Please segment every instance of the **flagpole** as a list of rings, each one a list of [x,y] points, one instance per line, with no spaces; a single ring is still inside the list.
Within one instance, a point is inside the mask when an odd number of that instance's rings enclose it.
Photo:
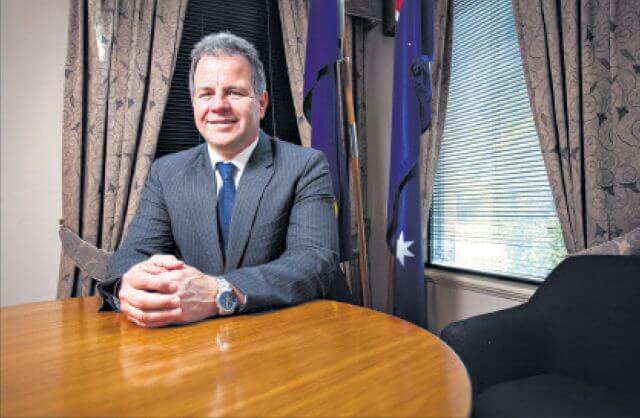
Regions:
[[[367,307],[371,306],[370,286],[368,268],[368,259],[362,199],[361,178],[361,172],[358,148],[357,131],[353,101],[351,77],[350,65],[350,61],[348,57],[343,56],[342,64],[343,70],[340,72],[342,76],[342,85],[344,93],[343,99],[345,103],[344,107],[347,115],[347,128],[349,133],[350,145],[350,160],[351,172],[355,191],[354,206],[357,224],[359,265],[360,278],[363,300],[363,306]]]
[[[387,251],[387,274],[385,282],[386,287],[385,292],[385,297],[384,308],[386,313],[393,315],[394,313],[394,297],[395,275],[395,258],[393,254],[389,251]]]
[[[343,108],[346,112],[347,120],[346,120],[350,143],[349,144],[351,173],[355,191],[354,206],[356,218],[358,241],[358,249],[360,280],[360,285],[362,293],[362,302],[364,307],[371,307],[370,285],[368,267],[368,258],[362,197],[361,178],[361,173],[358,142],[352,91],[352,73],[350,64],[350,60],[346,53],[344,46],[345,31],[344,31],[346,16],[344,6],[344,0],[339,0],[340,32],[340,46],[342,58],[340,63],[343,70],[337,71],[338,77],[338,82],[342,89],[344,105]]]

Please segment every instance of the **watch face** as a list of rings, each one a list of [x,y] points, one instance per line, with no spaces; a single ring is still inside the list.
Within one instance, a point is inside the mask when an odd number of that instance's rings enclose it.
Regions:
[[[237,300],[235,293],[231,290],[228,291],[225,291],[219,295],[218,299],[218,303],[221,309],[228,311],[232,311],[236,308]]]

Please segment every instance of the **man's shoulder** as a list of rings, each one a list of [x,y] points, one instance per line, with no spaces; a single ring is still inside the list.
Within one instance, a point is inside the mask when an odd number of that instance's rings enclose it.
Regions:
[[[275,157],[282,160],[291,162],[293,160],[304,162],[314,159],[323,158],[324,154],[320,151],[309,147],[306,147],[286,141],[276,137],[270,137]]]
[[[194,147],[158,158],[154,163],[159,171],[163,173],[168,172],[174,175],[183,169],[191,166],[201,159],[205,151],[206,143],[204,143]]]

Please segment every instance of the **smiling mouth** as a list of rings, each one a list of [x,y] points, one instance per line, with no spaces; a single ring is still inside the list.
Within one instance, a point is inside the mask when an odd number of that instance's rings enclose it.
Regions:
[[[208,121],[205,123],[212,125],[228,125],[232,124],[236,122],[235,120],[218,120],[214,121]]]

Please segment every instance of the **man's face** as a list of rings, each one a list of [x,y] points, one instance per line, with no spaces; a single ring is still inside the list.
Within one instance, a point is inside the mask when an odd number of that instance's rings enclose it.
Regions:
[[[205,56],[200,59],[194,72],[194,89],[193,106],[195,122],[199,131],[211,147],[226,159],[231,159],[245,148],[258,136],[260,121],[264,116],[268,101],[268,96],[265,90],[258,98],[253,91],[251,67],[247,59],[238,55],[231,56]]]

